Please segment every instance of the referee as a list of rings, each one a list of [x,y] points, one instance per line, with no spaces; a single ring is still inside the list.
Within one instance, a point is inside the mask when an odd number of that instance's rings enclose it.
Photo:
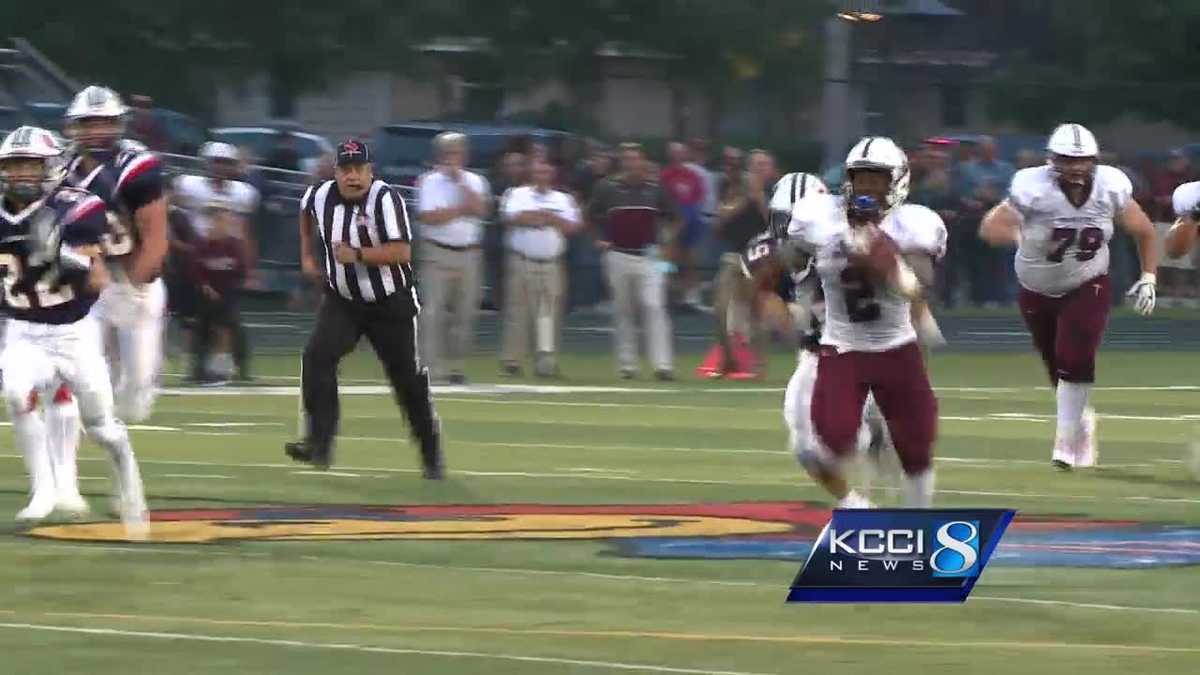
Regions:
[[[340,360],[353,349],[364,334],[383,365],[399,403],[405,410],[414,438],[419,442],[425,479],[442,479],[443,465],[440,447],[440,423],[431,402],[428,372],[417,357],[416,317],[420,309],[411,262],[411,231],[404,200],[386,182],[374,178],[368,146],[357,140],[347,140],[337,146],[335,179],[308,188],[301,200],[299,227],[302,269],[307,278],[324,280],[325,291],[313,332],[304,351],[302,377],[303,405],[307,421],[307,437],[284,447],[289,458],[328,469],[339,416],[337,370]],[[321,269],[314,254],[313,230],[319,234],[325,268]]]

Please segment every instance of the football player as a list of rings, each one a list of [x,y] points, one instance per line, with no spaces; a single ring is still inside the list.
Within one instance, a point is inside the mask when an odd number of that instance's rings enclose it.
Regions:
[[[1175,189],[1172,197],[1173,207],[1176,218],[1165,239],[1165,251],[1168,257],[1177,258],[1187,255],[1195,246],[1200,225],[1200,181],[1183,183]]]
[[[872,395],[880,410],[904,473],[903,500],[907,506],[926,507],[932,503],[934,480],[932,453],[937,424],[937,403],[927,375],[912,316],[912,305],[933,282],[933,262],[944,254],[947,234],[941,218],[923,206],[905,204],[910,178],[906,154],[889,138],[865,137],[852,148],[845,161],[846,179],[841,196],[817,195],[796,202],[788,229],[789,241],[812,256],[824,298],[825,320],[819,340],[810,406],[815,441],[803,450],[800,460],[809,474],[835,497],[842,508],[869,507],[868,499],[849,487],[843,462],[858,449],[865,399]]]
[[[809,196],[828,194],[828,189],[817,176],[805,173],[789,173],[776,183],[770,202],[770,230],[752,239],[743,255],[743,270],[752,281],[755,291],[756,312],[777,329],[798,339],[799,349],[796,368],[786,387],[783,408],[784,422],[789,434],[788,447],[802,463],[818,442],[811,423],[811,400],[816,376],[821,327],[824,321],[824,303],[813,259],[787,242],[787,229],[797,202]],[[874,398],[868,397],[858,443],[859,449],[868,448],[873,461],[891,446]],[[864,502],[846,505],[856,507],[869,505]]]
[[[156,392],[156,382],[161,359],[166,292],[160,273],[167,250],[166,226],[167,210],[160,159],[135,142],[123,139],[127,109],[115,92],[103,87],[89,86],[77,94],[66,110],[64,130],[77,154],[68,167],[67,184],[86,189],[102,198],[108,209],[108,229],[101,244],[113,281],[105,287],[93,309],[104,337],[115,330],[116,338],[115,391],[117,411],[124,421],[138,422],[148,418]],[[79,437],[79,412],[68,388],[57,390],[46,411],[51,457],[61,472],[74,471]],[[63,511],[69,503],[82,504],[66,498]]]
[[[1143,274],[1128,292],[1137,313],[1148,317],[1155,307],[1158,248],[1154,226],[1133,197],[1130,179],[1117,168],[1098,164],[1099,147],[1093,134],[1080,124],[1068,123],[1058,126],[1047,140],[1047,164],[1020,170],[1014,175],[1007,198],[985,215],[980,227],[980,236],[994,246],[1016,247],[1015,268],[1020,287],[1018,305],[1056,391],[1057,425],[1051,461],[1059,469],[1094,466],[1098,460],[1094,412],[1088,403],[1095,374],[1095,359],[1107,321],[1111,299],[1108,243],[1118,222],[1136,242]]]
[[[20,127],[0,142],[0,263],[4,303],[9,316],[5,346],[0,358],[4,396],[17,440],[26,461],[32,485],[31,500],[17,515],[18,520],[36,521],[47,517],[59,504],[63,495],[48,453],[46,427],[38,405],[64,383],[75,393],[85,430],[112,457],[117,478],[119,513],[132,538],[144,533],[148,520],[140,474],[125,428],[115,417],[112,390],[95,319],[89,313],[108,275],[100,244],[107,228],[105,202],[87,191],[61,186],[65,178],[61,146],[50,132],[34,127]],[[66,486],[80,502],[72,464]]]

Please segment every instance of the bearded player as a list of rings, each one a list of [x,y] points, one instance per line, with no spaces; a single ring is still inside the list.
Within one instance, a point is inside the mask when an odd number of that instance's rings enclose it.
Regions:
[[[39,521],[60,507],[62,494],[56,469],[49,456],[45,423],[39,406],[65,381],[76,394],[87,434],[108,452],[116,469],[119,513],[131,536],[143,535],[148,520],[140,474],[125,428],[114,416],[112,390],[95,319],[89,313],[96,298],[95,292],[108,278],[99,244],[107,228],[104,201],[86,191],[61,186],[65,177],[61,148],[51,133],[35,127],[20,127],[0,142],[0,270],[5,308],[10,318],[0,365],[3,375],[3,393],[17,441],[25,458],[32,485],[31,500],[17,515],[18,520]],[[77,494],[74,472],[67,479]]]
[[[1118,222],[1136,242],[1143,274],[1126,295],[1134,299],[1134,310],[1146,317],[1154,311],[1158,250],[1154,226],[1133,197],[1130,179],[1117,168],[1098,164],[1099,147],[1092,133],[1080,124],[1068,123],[1055,128],[1047,143],[1048,160],[1046,165],[1024,169],[1014,175],[1008,197],[984,216],[979,235],[993,246],[1016,247],[1015,268],[1020,288],[1018,305],[1056,390],[1057,426],[1051,462],[1059,470],[1094,466],[1098,461],[1095,415],[1088,402],[1095,375],[1095,358],[1104,333],[1111,301],[1108,243]]]
[[[937,423],[937,403],[928,379],[911,313],[912,305],[933,282],[933,262],[944,254],[947,234],[941,218],[923,206],[905,204],[910,178],[906,155],[890,138],[866,136],[853,147],[845,160],[846,179],[841,196],[815,195],[796,202],[788,229],[789,242],[813,257],[825,304],[825,321],[820,337],[810,408],[815,440],[801,451],[800,461],[808,473],[836,499],[840,508],[870,507],[868,499],[848,486],[844,463],[857,450],[866,399],[871,395],[880,409],[904,474],[903,497],[906,506],[927,507],[932,503],[934,484],[932,453]]]
[[[65,113],[65,134],[73,141],[77,155],[68,167],[68,184],[85,189],[101,197],[108,209],[108,229],[101,244],[112,278],[92,310],[105,337],[115,331],[116,360],[114,384],[117,412],[124,421],[138,422],[148,417],[153,403],[162,349],[162,323],[166,298],[165,286],[159,275],[167,251],[166,224],[167,207],[160,159],[135,142],[123,140],[127,109],[116,92],[101,86],[88,86],[75,96]],[[79,412],[67,386],[55,392],[45,412],[51,456],[59,475],[74,476],[79,437]],[[88,506],[78,495],[78,487],[63,482],[60,510],[85,512]]]

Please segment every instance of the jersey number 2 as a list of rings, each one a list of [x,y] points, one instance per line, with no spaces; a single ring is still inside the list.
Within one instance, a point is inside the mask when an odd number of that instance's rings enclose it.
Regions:
[[[16,290],[16,285],[20,282],[24,271],[20,259],[9,253],[0,253],[0,281],[3,285],[4,303],[11,307],[18,309],[27,309],[31,307],[31,300],[28,293]],[[53,307],[64,303],[74,298],[74,291],[69,285],[65,285],[52,288],[51,282],[46,279],[42,279],[35,283],[34,291],[38,300],[38,306],[44,308]]]
[[[1067,249],[1078,239],[1078,250],[1074,256],[1076,260],[1081,261],[1091,260],[1104,243],[1104,234],[1102,228],[1092,227],[1087,227],[1077,230],[1073,228],[1060,227],[1053,230],[1051,237],[1053,241],[1059,242],[1059,246],[1046,257],[1048,261],[1056,263],[1063,262]]]
[[[853,323],[859,323],[873,321],[879,319],[881,315],[880,305],[876,299],[875,290],[863,271],[856,267],[847,267],[842,271],[840,278],[843,288],[843,294],[849,320]]]

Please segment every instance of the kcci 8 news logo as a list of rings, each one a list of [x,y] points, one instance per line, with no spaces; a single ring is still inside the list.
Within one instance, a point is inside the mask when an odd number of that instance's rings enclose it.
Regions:
[[[837,510],[815,543],[803,568],[794,580],[788,602],[963,602],[967,598],[1015,514],[1012,510],[988,509],[883,509],[877,510]]]

